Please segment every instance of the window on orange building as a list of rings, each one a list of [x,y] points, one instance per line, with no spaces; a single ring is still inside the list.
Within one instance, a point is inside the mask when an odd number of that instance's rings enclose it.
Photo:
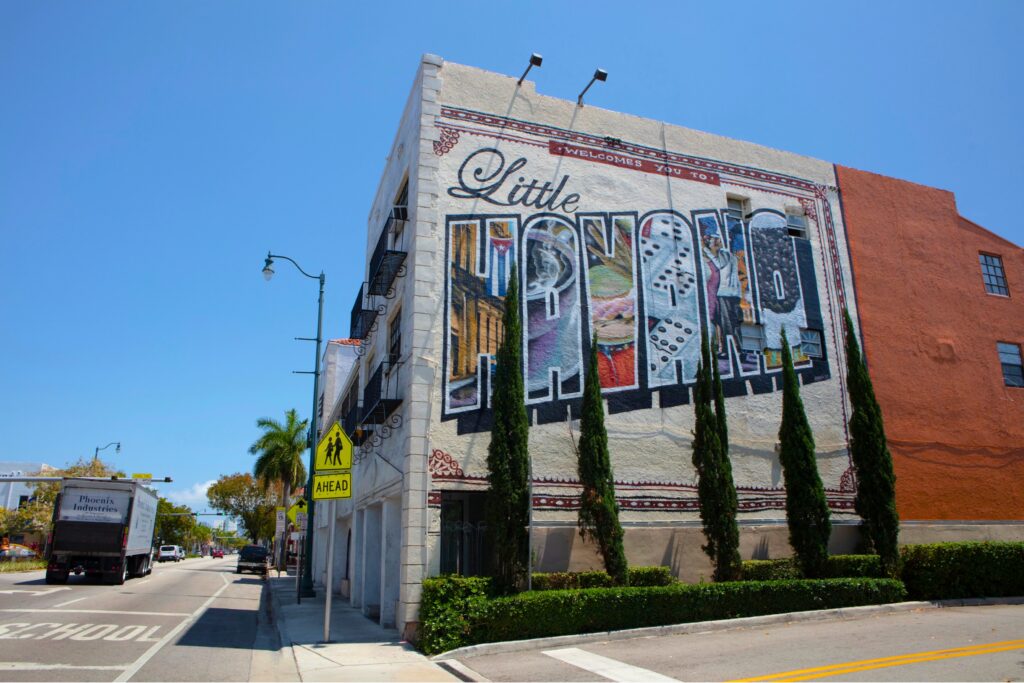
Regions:
[[[1024,387],[1024,364],[1022,361],[1021,348],[1019,344],[1003,342],[997,342],[997,348],[1001,364],[1005,385],[1013,387]]]
[[[980,253],[979,256],[985,288],[988,293],[1004,296],[1009,296],[1009,290],[1001,257],[995,255]]]

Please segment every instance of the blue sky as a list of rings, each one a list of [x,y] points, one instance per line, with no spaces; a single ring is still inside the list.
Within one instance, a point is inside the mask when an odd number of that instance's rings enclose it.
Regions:
[[[393,3],[223,2],[8,2],[0,5],[0,409],[0,461],[38,460],[61,466],[115,439],[124,447],[107,459],[125,469],[175,477],[162,492],[204,510],[203,485],[221,474],[251,469],[256,417],[311,410],[311,377],[290,372],[312,369],[313,347],[292,337],[314,335],[317,287],[282,262],[271,284],[259,275],[267,249],[294,257],[309,272],[327,272],[326,337],[348,336],[348,313],[362,274],[366,216],[421,54],[431,54],[518,77],[532,51],[544,54],[544,66],[530,74],[542,94],[573,99],[598,66],[611,74],[587,94],[591,104],[779,148],[954,191],[962,214],[1018,244],[1024,243],[1024,223],[1015,203],[1024,182],[1022,117],[1024,2],[641,2]]]

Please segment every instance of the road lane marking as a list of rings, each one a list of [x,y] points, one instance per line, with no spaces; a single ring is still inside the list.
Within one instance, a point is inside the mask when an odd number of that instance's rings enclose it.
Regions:
[[[65,609],[43,608],[6,608],[0,610],[0,612],[27,613],[69,613],[92,614],[104,614],[138,616],[156,616],[179,617],[186,617],[191,616],[191,613],[179,612],[159,612],[137,611],[125,611],[94,609]]]
[[[657,673],[653,671],[623,663],[617,660],[601,656],[576,648],[564,648],[562,649],[543,651],[543,654],[611,680],[620,682],[641,683],[646,681],[677,682],[677,680]]]
[[[0,590],[0,594],[6,594],[11,595],[16,593],[36,595],[37,597],[64,590],[71,590],[71,587],[55,587],[50,589],[38,590],[28,590],[18,589]]]
[[[112,670],[121,670],[125,669],[127,665],[77,665],[46,663],[20,662],[0,662],[0,671],[32,671],[55,670],[97,670],[101,671]]]
[[[138,642],[158,642],[158,638],[150,637],[162,626],[109,624],[41,622],[32,623],[24,622],[11,622],[0,625],[0,640],[17,640],[24,639],[60,641],[69,638],[73,640],[100,640],[119,642],[134,640]],[[48,631],[41,633],[31,631],[44,627],[51,627]]]
[[[54,608],[58,608],[75,603],[86,599],[91,596],[86,596],[64,602],[54,605]]]
[[[982,655],[1020,649],[1024,649],[1024,640],[1012,640],[932,651],[919,652],[880,658],[848,662],[831,665],[795,670],[769,675],[736,680],[731,683],[744,683],[756,681],[800,681],[897,666],[954,658]]]
[[[190,615],[151,647],[129,666],[115,679],[114,683],[122,683],[128,681],[154,656],[173,638],[188,626],[194,623],[231,583],[227,581],[225,574],[220,575],[224,581],[222,586]]]

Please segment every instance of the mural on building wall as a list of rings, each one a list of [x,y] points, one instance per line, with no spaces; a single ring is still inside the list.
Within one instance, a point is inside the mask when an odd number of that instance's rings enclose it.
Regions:
[[[658,208],[628,212],[583,211],[570,174],[558,173],[549,181],[531,178],[529,160],[483,146],[467,154],[446,194],[475,213],[448,214],[445,225],[447,251],[445,375],[443,419],[457,419],[460,434],[489,429],[490,388],[495,354],[502,337],[501,320],[506,286],[512,267],[517,267],[522,284],[523,353],[527,403],[536,409],[536,422],[563,421],[570,410],[577,411],[583,385],[583,361],[596,334],[600,382],[612,413],[687,404],[696,374],[703,329],[709,334],[728,396],[777,391],[781,333],[785,329],[805,383],[830,377],[823,343],[814,347],[814,357],[806,354],[800,340],[809,333],[821,334],[822,320],[810,242],[788,234],[785,214],[756,206],[746,217],[721,206]],[[718,176],[703,174],[686,180],[718,185]],[[598,162],[618,164],[621,159],[609,154]],[[565,144],[556,153],[569,154]]]

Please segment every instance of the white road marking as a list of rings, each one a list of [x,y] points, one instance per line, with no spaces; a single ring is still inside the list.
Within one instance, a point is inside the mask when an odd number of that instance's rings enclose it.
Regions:
[[[67,613],[100,614],[128,615],[149,616],[189,617],[192,613],[172,612],[127,611],[92,609],[53,609],[13,608],[0,609],[0,612],[23,613]]]
[[[648,681],[673,682],[678,683],[676,679],[664,676],[653,671],[634,666],[609,658],[598,655],[576,648],[565,648],[556,650],[543,651],[544,654],[613,681],[642,683]]]
[[[15,593],[28,594],[39,596],[47,595],[59,591],[72,589],[69,587],[56,587],[39,591],[14,589],[8,590],[0,590],[0,594],[6,594],[10,595]]]
[[[54,608],[64,607],[64,606],[72,604],[86,599],[91,596],[83,597],[71,600],[54,605]]]
[[[170,641],[188,626],[195,622],[231,583],[227,579],[225,574],[220,574],[225,584],[190,615],[169,632],[134,662],[119,676],[115,679],[115,683],[122,683],[129,680],[154,656]]]
[[[23,662],[0,662],[0,671],[31,671],[54,670],[124,670],[128,665],[80,665],[58,664]]]

